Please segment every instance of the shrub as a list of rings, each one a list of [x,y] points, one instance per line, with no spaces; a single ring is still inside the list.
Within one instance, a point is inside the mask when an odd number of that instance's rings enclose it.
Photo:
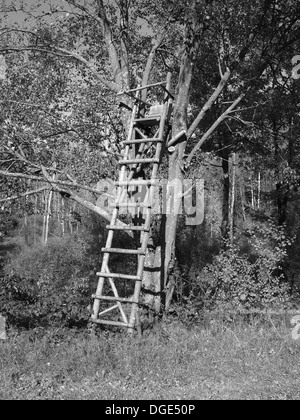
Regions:
[[[233,242],[226,240],[219,254],[214,257],[212,262],[199,272],[191,268],[187,278],[181,278],[177,280],[177,302],[174,306],[180,318],[189,323],[198,318],[199,312],[203,309],[211,310],[216,309],[223,311],[230,310],[269,309],[278,307],[283,308],[291,302],[290,288],[284,276],[283,265],[287,257],[288,248],[292,243],[292,239],[287,238],[283,228],[271,223],[259,225],[254,229],[245,231],[241,236],[247,239],[247,248],[245,244],[240,245],[236,237]],[[242,248],[247,249],[247,253],[242,252]],[[183,289],[188,290],[186,294]],[[185,288],[181,286],[185,283]]]
[[[89,317],[87,309],[91,292],[90,288],[89,267],[87,255],[88,247],[86,242],[76,237],[65,237],[49,240],[47,246],[23,247],[4,268],[5,273],[0,280],[0,301],[1,313],[7,317],[10,324],[26,327],[41,325],[79,326],[86,323]]]
[[[88,323],[89,314],[87,308],[90,296],[89,280],[85,278],[75,278],[66,285],[59,289],[59,293],[54,283],[45,281],[39,286],[25,278],[20,278],[16,276],[5,276],[0,279],[1,292],[0,290],[0,301],[1,313],[8,318],[8,323],[15,326],[27,328],[42,326],[56,326],[79,327],[84,326]]]
[[[44,278],[50,279],[58,286],[66,284],[72,278],[88,271],[89,265],[87,255],[88,249],[88,245],[86,241],[75,236],[66,236],[62,238],[51,238],[44,247],[40,244],[32,247],[23,246],[20,250],[13,254],[10,262],[5,266],[4,270],[6,274],[13,275],[23,278],[27,278],[38,282],[42,282]]]
[[[215,257],[214,261],[203,270],[207,278],[207,283],[206,294],[210,299],[211,305],[246,309],[251,308],[260,308],[281,307],[289,302],[290,296],[290,290],[289,286],[285,280],[282,265],[287,257],[287,249],[292,243],[292,239],[287,238],[284,231],[284,227],[278,227],[274,223],[270,222],[266,224],[259,225],[254,229],[246,231],[245,234],[248,237],[250,246],[250,254],[241,254],[239,246],[227,241],[219,255]]]

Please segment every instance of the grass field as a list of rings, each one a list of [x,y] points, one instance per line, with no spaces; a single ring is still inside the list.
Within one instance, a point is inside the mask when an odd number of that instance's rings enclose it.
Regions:
[[[300,343],[291,338],[291,330],[286,319],[267,319],[248,322],[243,321],[225,322],[215,320],[208,322],[205,327],[200,325],[188,329],[176,321],[166,320],[144,334],[142,339],[128,337],[125,333],[114,333],[102,332],[92,335],[86,331],[64,330],[37,330],[18,332],[12,330],[8,331],[8,340],[0,342],[0,399],[98,399],[102,400],[153,399],[163,400],[218,399],[300,399]]]

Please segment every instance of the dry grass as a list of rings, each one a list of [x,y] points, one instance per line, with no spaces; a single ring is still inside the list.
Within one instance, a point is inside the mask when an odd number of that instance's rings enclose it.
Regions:
[[[19,333],[9,330],[9,340],[0,343],[0,399],[89,399],[112,400],[137,399],[141,400],[152,399],[164,400],[169,399],[300,399],[300,343],[291,339],[290,329],[285,320],[281,319],[274,322],[257,320],[250,323],[236,321],[229,323],[211,321],[206,327],[200,326],[188,329],[177,322],[165,321],[146,334],[142,340],[132,339],[123,333],[102,333],[97,336],[90,335],[86,332],[64,330],[49,331],[37,330]]]

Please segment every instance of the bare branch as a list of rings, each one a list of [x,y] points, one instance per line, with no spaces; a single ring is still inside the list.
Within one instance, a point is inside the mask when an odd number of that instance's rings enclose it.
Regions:
[[[59,189],[59,192],[62,192],[68,195],[70,200],[71,199],[86,208],[92,211],[100,216],[109,222],[111,221],[111,214],[109,213],[105,210],[93,204],[89,201],[79,196],[75,193],[71,191],[67,190]],[[117,226],[121,226],[123,227],[127,226],[127,224],[117,219],[116,224]],[[133,233],[129,231],[124,231],[131,237],[133,237]]]
[[[48,134],[40,134],[40,137],[44,139],[45,139],[56,136],[69,133],[70,132],[76,132],[77,135],[77,132],[72,128],[67,128],[65,129]]]
[[[91,18],[102,25],[102,21],[97,14],[90,11],[87,7],[80,4],[75,1],[71,0],[67,0],[68,3],[76,8],[77,8],[83,12]]]
[[[149,77],[155,57],[157,51],[162,42],[164,34],[165,33],[161,32],[153,43],[153,45],[148,57],[146,65],[143,73],[142,86],[146,86],[148,83]],[[142,91],[142,95],[141,99],[146,102],[147,91],[146,89]]]
[[[4,146],[5,149],[14,156],[20,161],[37,169],[40,169],[40,166],[28,160],[24,155],[24,154],[25,153],[21,154],[14,150],[9,146],[5,145],[7,146]],[[22,149],[21,150],[22,152]]]
[[[59,186],[64,186],[68,187],[73,188],[83,189],[99,195],[105,195],[111,197],[113,196],[113,194],[109,194],[106,190],[98,190],[98,189],[82,185],[77,183],[67,182],[59,180],[54,180],[50,179],[52,184],[56,184]],[[34,181],[45,182],[45,178],[41,176],[32,175],[28,174],[13,172],[11,172],[0,170],[0,176],[17,178],[33,180]],[[47,168],[48,171],[51,168]]]
[[[243,124],[247,126],[254,126],[253,122],[249,121],[246,121],[241,118],[237,116],[228,116],[228,118],[233,119],[237,121],[242,123]]]
[[[199,150],[202,145],[209,137],[223,120],[228,117],[228,116],[234,109],[242,99],[244,96],[244,94],[241,94],[232,104],[228,109],[221,114],[221,115],[214,123],[204,134],[195,146],[191,152],[186,160],[186,165],[189,165],[196,152]]]
[[[187,132],[187,137],[190,138],[191,136],[195,131],[201,121],[204,117],[207,111],[209,110],[224,88],[230,76],[230,70],[227,68],[225,73],[223,74],[220,67],[221,80],[213,93],[208,100],[204,105],[193,122],[189,128]]]
[[[8,197],[1,199],[0,198],[0,203],[4,202],[9,201],[15,200],[24,197],[28,197],[26,196],[37,194],[44,191],[49,189],[48,186],[44,186],[39,188],[38,188],[34,190],[28,191],[24,193]]]
[[[12,52],[17,51],[15,52],[28,51],[32,51],[43,52],[52,54],[56,55],[60,57],[64,57],[65,58],[70,56],[70,54],[64,55],[60,54],[56,52],[55,51],[40,47],[32,46],[28,45],[30,46],[22,47],[17,47],[7,46],[0,48],[0,53],[5,53],[3,52],[9,53],[7,52]]]
[[[44,171],[45,177],[47,177],[47,181],[51,184],[51,187],[47,186],[42,187],[38,189],[27,192],[26,193],[3,199],[0,199],[0,202],[4,202],[8,200],[11,200],[23,197],[32,194],[36,194],[45,190],[51,189],[60,193],[67,194],[68,198],[76,202],[81,205],[87,209],[92,211],[100,216],[109,222],[111,221],[111,214],[102,208],[79,196],[79,195],[68,189],[63,188],[58,185],[53,185],[58,182],[50,178],[46,171]],[[42,181],[37,177],[33,176],[29,176],[25,174],[8,174],[0,170],[0,175],[8,176],[21,177],[33,180]],[[115,225],[124,227],[127,226],[123,221],[117,220]],[[133,237],[133,233],[129,231],[125,232],[131,237]],[[99,191],[95,190],[95,192],[100,193]]]

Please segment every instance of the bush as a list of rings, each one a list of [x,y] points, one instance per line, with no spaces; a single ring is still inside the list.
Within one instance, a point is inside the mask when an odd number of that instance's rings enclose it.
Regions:
[[[282,307],[288,303],[290,299],[290,288],[284,277],[282,266],[287,256],[287,250],[293,241],[285,236],[284,227],[279,227],[270,222],[266,225],[258,226],[254,229],[246,231],[245,234],[248,237],[250,246],[250,254],[241,254],[240,248],[227,240],[223,249],[219,255],[215,257],[214,261],[203,270],[207,278],[206,296],[210,298],[211,305],[245,309],[254,308],[267,308]]]
[[[212,310],[217,309],[222,311],[231,310],[270,309],[283,308],[289,305],[291,301],[291,294],[290,287],[284,276],[283,265],[287,257],[287,251],[293,240],[286,237],[283,227],[279,227],[271,223],[259,225],[254,229],[245,231],[241,236],[247,239],[247,247],[245,243],[240,245],[236,237],[233,242],[226,240],[219,254],[213,258],[213,262],[207,265],[200,273],[191,267],[188,277],[177,282],[177,300],[176,311],[185,322],[192,322],[198,318],[199,311],[203,309]],[[185,293],[181,284],[185,284],[185,289],[189,293]],[[243,253],[241,249],[247,249],[247,253]]]
[[[88,245],[86,241],[75,236],[66,236],[62,238],[50,238],[46,246],[40,244],[30,247],[23,245],[21,249],[12,255],[11,261],[5,266],[4,270],[5,274],[12,275],[33,280],[38,283],[43,282],[45,278],[50,280],[55,283],[58,287],[66,284],[75,276],[86,273],[89,269],[88,254]]]
[[[5,275],[0,278],[0,301],[1,313],[7,317],[10,324],[26,327],[41,325],[80,326],[87,323],[89,316],[87,309],[91,292],[90,288],[89,267],[87,255],[88,247],[84,241],[76,237],[65,237],[50,240],[46,246],[25,247],[4,267]]]

